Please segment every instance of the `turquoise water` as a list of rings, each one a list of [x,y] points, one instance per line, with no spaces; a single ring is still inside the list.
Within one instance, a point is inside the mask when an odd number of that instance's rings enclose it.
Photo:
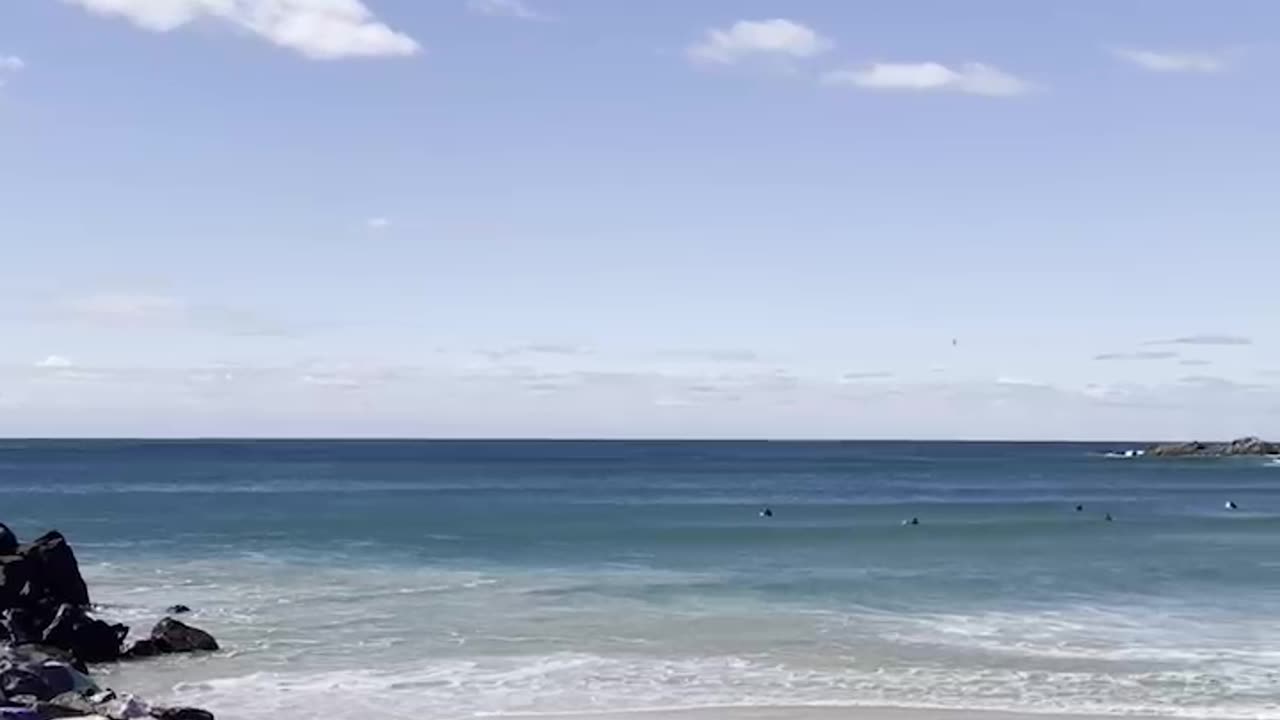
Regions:
[[[25,536],[56,526],[72,539],[103,611],[143,627],[173,601],[197,607],[196,620],[225,642],[225,653],[109,669],[112,682],[151,694],[206,705],[228,718],[472,717],[491,714],[754,704],[859,704],[1230,717],[1280,717],[1280,464],[1268,459],[1181,461],[1106,457],[1125,446],[913,443],[342,442],[7,442],[0,442],[1,519]]]

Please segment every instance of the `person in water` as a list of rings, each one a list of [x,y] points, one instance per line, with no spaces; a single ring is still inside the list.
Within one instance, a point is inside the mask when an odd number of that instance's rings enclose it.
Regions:
[[[1077,504],[1075,507],[1076,512],[1081,512],[1084,510],[1084,506],[1081,504]]]
[[[905,526],[915,526],[920,524],[918,517],[914,517],[909,520],[904,520],[902,524]]]
[[[1108,522],[1112,522],[1113,518],[1111,514],[1107,513],[1105,516],[1105,521]]]
[[[773,512],[770,508],[766,507],[760,512],[760,516],[765,518],[769,518],[773,517]]]
[[[1225,508],[1228,510],[1233,510],[1238,509],[1238,505],[1234,501],[1228,500],[1225,504]]]

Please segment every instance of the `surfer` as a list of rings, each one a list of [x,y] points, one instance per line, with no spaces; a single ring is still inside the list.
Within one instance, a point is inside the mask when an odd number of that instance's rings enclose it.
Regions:
[[[760,517],[769,518],[773,517],[773,512],[771,508],[766,507],[759,513]]]

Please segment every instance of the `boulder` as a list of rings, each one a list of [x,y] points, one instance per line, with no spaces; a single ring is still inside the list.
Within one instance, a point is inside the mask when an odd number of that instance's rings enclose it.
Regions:
[[[29,568],[26,558],[18,555],[10,554],[0,555],[0,610],[6,610],[17,606],[29,579]]]
[[[16,554],[19,546],[16,536],[6,525],[0,522],[0,556],[10,556]]]
[[[76,662],[74,656],[66,650],[34,644],[5,647],[0,648],[0,665],[28,667],[35,667],[50,663],[64,663],[82,673],[86,672],[85,668]]]
[[[118,659],[121,653],[121,645],[129,629],[122,625],[113,625],[97,619],[90,618],[81,607],[64,603],[41,635],[42,644],[69,649],[79,659],[86,663],[106,662]]]
[[[24,608],[15,607],[5,610],[0,620],[10,643],[14,646],[40,642],[41,632],[37,624],[37,620],[32,612]]]
[[[217,651],[219,647],[215,639],[208,633],[171,618],[164,618],[153,628],[150,638],[158,650],[163,653],[176,653],[200,651]]]
[[[163,708],[161,709],[153,709],[152,713],[152,717],[158,720],[215,720],[214,715],[206,710],[194,708]]]
[[[155,642],[149,638],[143,638],[133,642],[122,652],[122,657],[128,659],[138,659],[152,657],[161,654],[161,650],[157,646]]]
[[[10,700],[22,696],[30,696],[40,700],[48,700],[57,695],[39,675],[24,668],[10,667],[0,672],[0,696]]]
[[[26,558],[31,586],[36,598],[48,598],[56,604],[68,604],[84,607],[90,606],[90,597],[73,551],[60,532],[52,531],[19,549],[19,554]]]

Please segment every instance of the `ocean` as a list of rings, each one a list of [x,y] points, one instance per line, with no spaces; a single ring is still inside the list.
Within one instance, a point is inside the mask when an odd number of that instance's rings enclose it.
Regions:
[[[145,632],[170,603],[194,607],[190,622],[218,636],[224,651],[101,668],[105,683],[157,699],[209,707],[223,720],[441,718],[728,706],[886,706],[1231,718],[1280,718],[1280,464],[1270,459],[1164,460],[1108,456],[1132,445],[933,443],[398,441],[0,441],[0,519],[25,538],[56,527],[72,541],[101,612]]]

